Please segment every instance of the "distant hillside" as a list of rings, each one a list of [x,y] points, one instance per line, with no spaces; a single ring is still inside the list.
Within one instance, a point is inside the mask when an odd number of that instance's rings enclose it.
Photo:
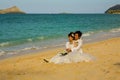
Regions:
[[[120,14],[120,4],[116,5],[112,7],[111,7],[106,11],[105,12],[105,13],[110,14]]]
[[[24,14],[26,12],[21,11],[17,6],[13,6],[13,7],[1,10],[0,9],[0,14],[6,14],[10,13],[13,14],[11,13],[15,14],[18,13],[16,14],[20,13],[18,14]]]

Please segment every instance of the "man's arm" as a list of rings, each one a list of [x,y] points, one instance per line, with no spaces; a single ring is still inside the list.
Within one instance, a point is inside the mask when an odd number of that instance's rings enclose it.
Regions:
[[[78,42],[78,46],[73,48],[74,49],[71,49],[72,52],[75,51],[81,50],[80,49],[82,46],[82,42],[81,38]]]

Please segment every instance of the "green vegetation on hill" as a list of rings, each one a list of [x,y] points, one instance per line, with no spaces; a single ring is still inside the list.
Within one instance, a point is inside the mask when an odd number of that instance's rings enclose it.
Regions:
[[[120,14],[120,4],[116,5],[112,7],[111,7],[106,11],[105,12],[105,13],[110,14]]]

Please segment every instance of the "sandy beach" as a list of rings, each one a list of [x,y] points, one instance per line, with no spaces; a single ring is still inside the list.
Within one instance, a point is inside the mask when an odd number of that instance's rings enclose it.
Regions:
[[[94,56],[96,57],[96,60],[92,62],[84,62],[65,64],[61,64],[47,63],[42,60],[45,58],[48,60],[55,55],[60,52],[64,50],[64,48],[59,48],[48,50],[33,54],[28,54],[20,56],[8,58],[6,59],[0,60],[0,80],[120,80],[120,43],[120,39],[119,37],[117,38],[113,38],[106,40],[98,42],[91,43],[83,45],[83,50],[84,52]]]

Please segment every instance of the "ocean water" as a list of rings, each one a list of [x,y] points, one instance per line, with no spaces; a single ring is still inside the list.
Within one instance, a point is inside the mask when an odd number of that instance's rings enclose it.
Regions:
[[[120,37],[120,15],[102,14],[3,14],[5,15],[0,15],[0,56],[11,55],[16,54],[20,54],[20,53],[32,50],[32,51],[45,49],[60,46],[64,46],[64,45],[67,40],[67,34],[72,31],[73,32],[79,30],[83,33],[83,38],[84,38],[86,42],[92,41],[94,39],[99,39],[104,38],[110,36],[115,36]]]

